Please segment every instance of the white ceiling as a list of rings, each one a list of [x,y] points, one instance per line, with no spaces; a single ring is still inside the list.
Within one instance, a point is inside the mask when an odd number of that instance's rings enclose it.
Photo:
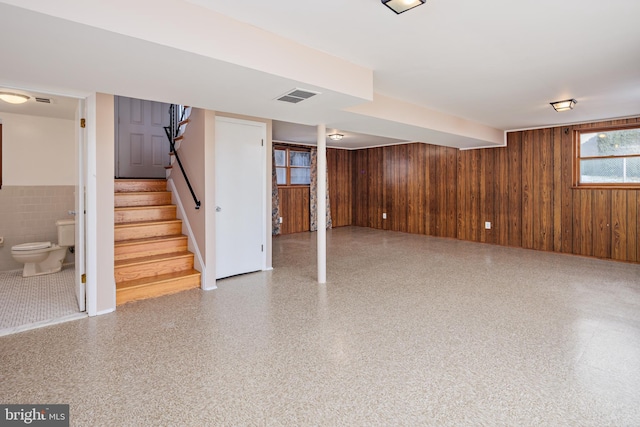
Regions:
[[[640,115],[640,3],[636,0],[518,0],[428,0],[425,5],[397,16],[377,0],[327,0],[303,3],[298,1],[216,0],[97,0],[88,5],[82,0],[0,0],[0,38],[12,42],[0,44],[0,87],[83,96],[97,91],[274,119],[286,136],[297,132],[313,139],[315,124],[322,123],[348,136],[341,145],[350,148],[406,141],[418,141],[464,148],[502,145],[503,131]],[[295,105],[283,104],[273,99],[295,87],[318,91],[321,95]],[[571,112],[555,113],[548,102],[576,97],[578,104]],[[279,126],[278,122],[302,124],[308,127]],[[383,138],[367,142],[367,134]]]
[[[559,123],[636,115],[640,112],[640,2],[636,0],[428,0],[426,4],[397,16],[376,0],[328,0],[307,2],[301,7],[299,0],[280,0],[276,2],[253,0],[188,0],[237,19],[372,69],[375,92],[505,130],[551,125]],[[562,116],[551,109],[549,102],[576,97],[579,103],[575,110]]]

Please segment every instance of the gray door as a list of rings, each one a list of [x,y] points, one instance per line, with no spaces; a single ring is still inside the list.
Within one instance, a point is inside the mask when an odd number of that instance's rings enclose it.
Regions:
[[[116,169],[115,174],[117,178],[166,178],[165,166],[169,165],[170,144],[163,128],[168,125],[170,120],[169,110],[170,104],[156,102],[124,97],[116,97],[115,103],[116,115]]]

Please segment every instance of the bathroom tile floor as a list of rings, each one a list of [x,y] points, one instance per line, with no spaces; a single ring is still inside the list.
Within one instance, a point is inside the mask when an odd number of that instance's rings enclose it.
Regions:
[[[23,278],[21,270],[5,272],[0,272],[0,336],[48,324],[55,323],[65,319],[83,316],[78,311],[74,285],[74,266],[65,266],[61,272],[54,274]]]
[[[315,232],[274,238],[274,270],[220,280],[216,291],[196,290],[120,306],[115,313],[0,337],[0,403],[69,403],[72,426],[603,426],[640,426],[640,265],[622,263],[347,226],[328,232],[328,284],[316,284]]]

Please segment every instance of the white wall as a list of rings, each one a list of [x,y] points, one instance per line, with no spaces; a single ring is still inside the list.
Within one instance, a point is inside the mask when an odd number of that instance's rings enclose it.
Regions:
[[[3,185],[8,186],[76,185],[75,146],[75,121],[71,120],[5,113],[0,113],[0,119],[2,123],[2,142],[3,148],[2,163]]]

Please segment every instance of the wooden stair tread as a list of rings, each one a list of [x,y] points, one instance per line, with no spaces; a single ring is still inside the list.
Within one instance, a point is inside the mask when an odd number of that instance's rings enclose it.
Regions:
[[[191,269],[178,272],[165,274],[157,276],[137,279],[122,282],[117,284],[116,287],[117,290],[121,290],[144,286],[149,286],[151,285],[169,281],[180,278],[191,276],[200,276],[201,273],[194,269]]]
[[[172,196],[170,191],[141,191],[132,192],[120,192],[114,193],[114,207],[148,206],[152,206],[172,204]]]
[[[164,182],[167,180],[163,178],[116,178],[113,180],[117,183],[122,182],[126,183],[128,182],[132,183],[145,182]]]
[[[116,304],[119,305],[130,302],[172,294],[187,290],[200,288],[201,284],[201,273],[194,269],[165,274],[150,278],[133,279],[128,281],[121,282],[116,285]]]
[[[169,194],[172,192],[165,190],[161,190],[163,191],[132,191],[116,192],[113,194],[117,197],[126,196],[136,197],[134,196],[141,196],[156,195],[165,193]]]
[[[144,256],[122,260],[118,260],[114,261],[114,266],[117,270],[118,267],[125,267],[138,264],[142,264],[156,262],[162,260],[166,260],[182,258],[189,258],[194,256],[194,254],[188,251],[180,251],[178,252],[172,252],[156,255]]]
[[[114,207],[115,211],[132,210],[158,209],[174,209],[175,205],[170,204],[166,204],[164,205],[142,205],[130,206],[126,206]]]
[[[183,222],[179,219],[166,219],[164,220],[138,221],[134,222],[119,223],[114,225],[116,228],[120,228],[135,227],[149,225],[173,224]]]
[[[146,238],[126,240],[119,241],[115,242],[115,246],[118,247],[133,245],[136,245],[144,243],[150,243],[157,242],[157,243],[166,241],[177,240],[183,240],[187,238],[187,236],[180,234],[175,234],[177,235],[172,235],[152,237]]]
[[[122,179],[115,179],[114,184],[114,192],[116,195],[135,192],[152,192],[167,191],[167,184],[166,179],[157,178],[135,179],[126,178]]]

